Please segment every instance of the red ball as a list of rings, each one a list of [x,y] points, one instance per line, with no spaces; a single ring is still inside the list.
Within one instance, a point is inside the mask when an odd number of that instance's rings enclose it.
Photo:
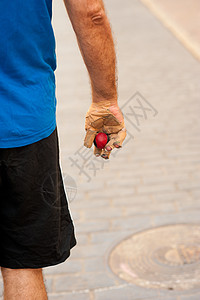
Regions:
[[[109,140],[107,134],[100,132],[102,133],[98,133],[95,138],[94,143],[97,148],[102,149],[103,149]]]

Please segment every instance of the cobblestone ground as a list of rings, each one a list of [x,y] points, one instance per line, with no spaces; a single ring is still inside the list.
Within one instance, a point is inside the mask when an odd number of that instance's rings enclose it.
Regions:
[[[167,224],[188,223],[200,223],[200,163],[200,120],[199,116],[200,72],[199,63],[183,46],[149,11],[141,2],[134,0],[106,0],[105,2],[117,42],[119,82],[119,100],[125,114],[128,133],[126,144],[122,150],[114,153],[109,162],[102,164],[101,159],[93,160],[90,151],[83,152],[82,146],[84,135],[84,118],[91,101],[88,77],[79,52],[74,35],[61,1],[54,1],[54,23],[57,42],[58,68],[57,74],[58,124],[60,140],[62,169],[65,176],[69,175],[75,180],[77,187],[76,198],[68,189],[70,201],[69,203],[75,226],[78,245],[72,249],[70,258],[63,264],[45,269],[45,278],[50,300],[135,300],[139,299],[190,300],[200,299],[200,290],[176,291],[143,288],[127,283],[113,274],[108,265],[108,257],[111,250],[117,243],[131,234],[147,229]],[[143,111],[138,107],[136,118],[127,113],[134,101],[135,105],[143,104],[148,110]],[[73,188],[74,184],[68,183]]]

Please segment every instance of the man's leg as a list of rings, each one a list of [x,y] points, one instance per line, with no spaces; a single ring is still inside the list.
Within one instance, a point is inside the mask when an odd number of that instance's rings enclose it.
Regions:
[[[45,287],[42,273],[42,269],[13,269],[1,268],[3,278],[4,286],[4,300],[40,300],[47,300],[47,295]]]

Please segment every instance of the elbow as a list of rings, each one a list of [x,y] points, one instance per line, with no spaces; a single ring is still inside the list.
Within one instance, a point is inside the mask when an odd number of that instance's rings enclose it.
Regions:
[[[87,15],[90,20],[91,20],[94,25],[102,25],[104,23],[106,16],[104,8],[101,6],[97,6],[99,7],[88,7],[88,11]]]
[[[101,12],[98,12],[91,16],[92,23],[96,25],[102,25],[104,23],[105,19],[105,12],[103,11],[99,11]]]

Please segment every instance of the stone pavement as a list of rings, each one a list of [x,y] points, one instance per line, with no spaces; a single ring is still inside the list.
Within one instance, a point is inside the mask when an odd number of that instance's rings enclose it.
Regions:
[[[46,284],[50,300],[150,300],[200,300],[200,289],[176,290],[158,289],[137,286],[121,279],[110,270],[109,255],[115,245],[134,233],[169,224],[200,224],[200,135],[199,101],[200,87],[200,64],[183,46],[149,11],[139,0],[106,0],[105,2],[117,43],[119,82],[119,102],[126,117],[128,135],[125,147],[111,157],[109,162],[102,163],[101,159],[92,159],[90,150],[83,152],[82,144],[84,136],[84,118],[91,101],[88,76],[80,55],[74,34],[64,9],[62,1],[54,1],[54,23],[57,42],[58,66],[57,76],[58,124],[60,140],[62,169],[65,176],[69,175],[75,180],[77,187],[76,197],[70,196],[70,207],[76,230],[78,245],[72,249],[70,258],[63,264],[45,269]],[[142,103],[149,110],[138,109],[135,118],[128,111],[135,101],[136,106]]]
[[[184,45],[187,48],[192,52],[194,56],[200,60],[200,37],[199,33],[200,19],[200,1],[198,0],[154,0],[140,0],[164,23],[166,27],[170,29],[175,35]]]

